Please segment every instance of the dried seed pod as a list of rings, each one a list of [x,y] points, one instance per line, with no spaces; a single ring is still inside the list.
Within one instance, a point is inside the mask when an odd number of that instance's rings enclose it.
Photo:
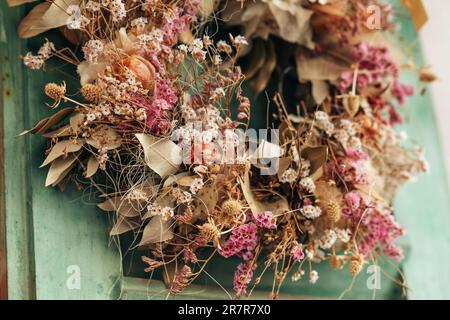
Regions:
[[[420,73],[419,77],[421,82],[429,83],[434,82],[437,78],[437,77],[431,70],[427,69],[424,69],[420,71]]]
[[[346,110],[352,117],[356,115],[359,110],[360,106],[360,96],[351,94],[351,95],[346,96],[344,99],[344,106],[346,109]]]
[[[64,81],[62,85],[58,85],[55,83],[47,83],[45,86],[44,90],[45,94],[54,100],[54,104],[50,107],[56,107],[64,97],[66,93],[66,86]]]
[[[350,272],[352,276],[355,276],[359,274],[362,270],[363,266],[365,262],[363,256],[357,253],[356,253],[352,255],[349,267]]]
[[[202,237],[209,242],[213,242],[217,241],[220,235],[220,233],[216,226],[213,224],[209,222],[208,222],[199,227],[200,232],[200,236]]]
[[[328,219],[332,222],[336,223],[337,222],[341,219],[342,213],[341,205],[336,201],[332,200],[330,200],[327,205],[326,207],[326,211]]]
[[[95,102],[95,103],[99,101],[101,96],[102,90],[102,88],[100,86],[92,84],[86,84],[82,86],[81,92],[82,94],[85,99],[90,102]]]

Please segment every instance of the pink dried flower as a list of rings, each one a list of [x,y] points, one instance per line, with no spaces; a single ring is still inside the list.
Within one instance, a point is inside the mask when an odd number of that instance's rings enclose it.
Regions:
[[[266,211],[258,214],[255,220],[257,226],[261,228],[272,229],[276,229],[277,227],[276,223],[275,222],[275,218],[272,212],[268,211]]]
[[[253,276],[256,265],[253,265],[252,267],[245,263],[241,263],[237,268],[234,275],[234,279],[233,286],[235,291],[238,296],[247,295],[247,287],[251,281],[251,280]]]
[[[258,241],[257,234],[257,225],[252,222],[245,224],[241,225],[233,229],[229,238],[223,246],[219,248],[219,253],[223,256],[227,258],[232,256],[236,256],[241,257],[245,260],[250,260],[253,256],[253,251],[256,246]]]
[[[299,262],[301,262],[305,257],[303,250],[303,245],[299,243],[296,241],[294,241],[291,248],[290,252],[290,256],[292,257],[294,261]]]

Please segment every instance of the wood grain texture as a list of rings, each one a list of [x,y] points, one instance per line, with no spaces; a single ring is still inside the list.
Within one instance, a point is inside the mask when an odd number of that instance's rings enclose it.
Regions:
[[[18,137],[17,134],[34,125],[37,121],[54,112],[45,105],[47,101],[43,92],[44,85],[50,81],[67,81],[69,92],[76,91],[65,71],[59,67],[60,61],[49,62],[46,67],[46,71],[30,71],[23,66],[19,57],[29,51],[36,52],[46,36],[58,40],[59,32],[49,33],[35,39],[27,40],[17,39],[16,28],[21,18],[30,6],[19,8],[7,8],[5,2],[0,2],[2,16],[0,33],[1,69],[4,91],[2,98],[3,109],[4,143],[5,190],[9,299],[113,299],[119,297],[120,285],[121,264],[115,244],[110,239],[108,233],[108,216],[103,212],[98,211],[87,195],[72,189],[64,194],[55,189],[43,187],[47,170],[38,168],[43,159],[46,146],[46,140],[39,136]],[[80,276],[80,287],[70,285],[71,276]]]
[[[3,124],[4,186],[4,192],[6,227],[7,255],[8,279],[8,293],[9,299],[35,299],[34,268],[33,227],[30,212],[30,195],[28,154],[27,149],[29,145],[29,138],[21,139],[17,138],[17,134],[26,127],[27,115],[23,97],[26,96],[24,71],[18,60],[19,55],[22,51],[22,43],[17,40],[16,27],[23,13],[23,8],[8,8],[5,2],[0,2],[0,68],[2,80],[2,96]]]

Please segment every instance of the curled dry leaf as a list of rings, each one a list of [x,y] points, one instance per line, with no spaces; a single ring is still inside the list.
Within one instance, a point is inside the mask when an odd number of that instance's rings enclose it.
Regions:
[[[60,157],[53,161],[50,167],[48,172],[47,177],[45,184],[46,187],[51,185],[55,186],[68,174],[75,164],[80,152],[75,153],[71,153],[66,157]]]
[[[115,224],[112,228],[110,232],[110,236],[116,236],[125,233],[129,231],[134,230],[140,227],[141,223],[140,217],[129,217],[119,216]]]
[[[116,149],[122,145],[122,139],[112,127],[105,125],[100,125],[95,128],[95,130],[87,140],[86,139],[87,143],[97,149],[104,148],[109,151]]]
[[[100,209],[104,211],[108,211],[112,212],[113,211],[118,213],[118,215],[126,217],[135,217],[140,215],[140,204],[136,201],[131,201],[118,196],[117,197],[113,197],[109,199],[104,202],[97,205]]]
[[[166,138],[159,138],[145,134],[135,134],[144,150],[146,164],[163,179],[170,175],[174,174],[178,171],[179,167],[182,162],[182,151],[180,147],[170,140]]]
[[[25,131],[19,134],[21,136],[29,133],[34,134],[43,134],[47,132],[51,127],[57,124],[68,115],[72,113],[73,109],[72,107],[68,107],[60,110],[51,116],[47,118],[45,118],[40,121],[31,129]]]
[[[260,201],[256,200],[251,189],[249,173],[247,172],[244,176],[243,178],[238,178],[239,183],[242,189],[243,194],[245,199],[249,206],[253,215],[255,216],[262,212],[266,211],[263,205]]]
[[[18,35],[22,38],[29,38],[35,36],[48,30],[61,27],[66,25],[69,17],[68,13],[66,11],[71,5],[79,5],[80,0],[55,0],[53,1],[41,3],[35,6],[21,22],[18,28]]]
[[[143,233],[141,240],[138,246],[144,246],[152,244],[169,240],[173,238],[172,225],[172,219],[163,220],[161,216],[154,216],[148,223],[145,227]]]
[[[255,96],[262,92],[267,86],[271,78],[271,76],[276,66],[276,54],[272,40],[268,42],[268,47],[266,51],[264,64],[260,70],[257,74],[255,79],[253,80],[251,85],[255,92]]]
[[[319,146],[321,147],[311,147],[303,149],[301,153],[302,158],[303,158],[309,161],[311,165],[310,172],[311,176],[312,175],[318,170],[326,163],[328,156],[328,147],[324,146]]]
[[[70,153],[77,152],[82,148],[85,143],[84,139],[73,140],[67,139],[69,140],[64,140],[59,142],[54,145],[47,157],[41,165],[41,168],[49,164],[56,159],[62,156],[64,156]]]
[[[249,62],[246,65],[243,71],[247,79],[252,79],[263,66],[266,60],[266,50],[263,39],[255,39],[253,42],[253,46],[251,51],[248,57]]]
[[[337,80],[343,72],[350,70],[349,66],[334,59],[330,57],[322,56],[315,57],[309,58],[304,56],[298,53],[296,57],[296,62],[297,74],[300,81],[311,81],[316,80],[329,81],[333,82]]]
[[[85,177],[88,178],[92,177],[98,170],[99,168],[99,163],[96,157],[94,156],[90,156],[88,160],[86,169],[86,173]]]

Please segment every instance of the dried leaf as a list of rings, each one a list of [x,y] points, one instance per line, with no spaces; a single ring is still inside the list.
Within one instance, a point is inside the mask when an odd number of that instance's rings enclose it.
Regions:
[[[300,54],[297,54],[296,61],[297,74],[300,81],[327,80],[332,82],[337,80],[343,72],[350,70],[350,67],[329,57],[322,56],[310,58],[308,58]]]
[[[11,7],[21,5],[26,3],[30,3],[35,1],[37,0],[7,0],[8,7],[9,6]]]
[[[312,94],[316,104],[320,105],[329,95],[329,87],[326,81],[320,80],[313,80],[311,81],[312,87]]]
[[[268,41],[268,47],[266,53],[266,58],[264,64],[254,80],[252,81],[251,85],[254,91],[256,96],[264,90],[267,86],[271,78],[273,72],[276,66],[276,55],[273,43],[272,41]]]
[[[66,11],[71,5],[79,5],[80,0],[55,0],[51,2],[44,2],[36,5],[20,23],[18,29],[18,35],[22,38],[29,38],[37,35],[51,29],[58,28],[67,24],[69,16]]]
[[[93,130],[95,130],[87,140],[86,139],[87,143],[97,149],[104,148],[107,150],[112,150],[116,149],[122,145],[122,139],[112,127],[105,125],[99,125]]]
[[[310,173],[312,175],[318,170],[326,163],[328,156],[328,148],[325,146],[322,146],[318,147],[312,147],[303,149],[301,153],[302,157],[302,158],[307,159],[310,163],[311,164]]]
[[[254,77],[261,68],[263,67],[266,60],[266,50],[263,39],[254,39],[252,49],[248,57],[249,63],[245,67],[243,71],[246,77],[246,79],[250,79]]]
[[[63,178],[65,177],[70,170],[79,156],[80,152],[76,153],[72,153],[70,154],[66,157],[61,157],[52,162],[48,172],[47,177],[45,184],[46,187],[51,185],[56,184]]]
[[[141,223],[140,218],[138,217],[129,218],[127,217],[119,216],[119,217],[116,223],[113,227],[110,232],[110,236],[114,236],[122,234],[129,231],[134,230],[140,227]]]
[[[142,134],[135,134],[144,149],[145,159],[148,166],[162,178],[164,178],[177,172],[182,161],[182,151],[180,147],[170,140],[166,138],[158,138],[150,135]]]
[[[136,201],[131,201],[118,196],[117,197],[113,197],[109,199],[104,202],[97,205],[102,211],[117,212],[120,216],[129,217],[135,217],[140,215],[140,204]]]
[[[94,156],[90,156],[87,163],[86,173],[85,177],[88,178],[92,177],[95,174],[99,168],[99,163],[96,157]]]
[[[54,114],[50,117],[40,120],[37,125],[36,125],[31,129],[25,131],[19,134],[19,136],[24,135],[29,133],[34,134],[43,134],[48,131],[51,127],[57,124],[69,114],[73,111],[73,107],[69,107],[60,110]]]
[[[53,131],[52,131],[42,134],[43,137],[48,138],[60,138],[67,137],[73,135],[73,132],[70,126],[68,125],[61,127]]]
[[[218,193],[215,184],[212,183],[205,186],[200,190],[192,203],[192,207],[193,217],[192,222],[199,220],[201,221],[206,220],[209,215],[216,205],[218,200]]]
[[[267,3],[274,18],[278,25],[278,36],[287,41],[288,42],[299,44],[304,46],[310,49],[314,49],[314,43],[312,40],[312,30],[310,24],[311,17],[314,12],[303,7],[295,3],[280,1],[272,1]]]
[[[252,190],[251,192],[250,178],[248,173],[246,173],[243,178],[243,179],[239,178],[239,183],[241,186],[244,197],[248,204],[254,216],[264,211],[265,211],[265,209],[262,203],[256,200],[254,196]]]
[[[77,152],[82,148],[85,143],[85,139],[79,139],[75,141],[71,140],[64,140],[59,142],[55,144],[50,152],[47,157],[41,165],[40,168],[41,168],[49,164],[56,159],[62,156],[66,155],[70,153]]]
[[[161,216],[154,216],[148,223],[145,227],[143,233],[141,240],[138,246],[143,246],[160,242],[164,242],[173,238],[173,234],[171,224],[172,226],[172,220],[163,220]]]

